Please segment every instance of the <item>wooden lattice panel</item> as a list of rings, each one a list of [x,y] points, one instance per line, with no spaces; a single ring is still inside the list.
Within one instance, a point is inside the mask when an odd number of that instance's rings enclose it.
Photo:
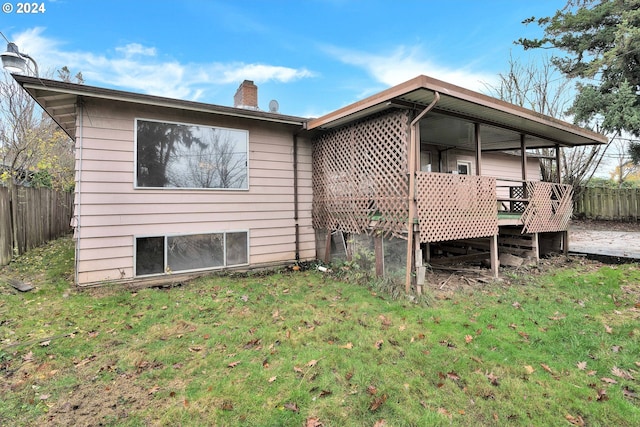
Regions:
[[[498,222],[496,202],[496,178],[486,177],[423,172],[417,172],[417,200],[420,241],[424,243],[492,236],[498,234]]]
[[[527,194],[529,198],[529,203],[522,215],[523,225],[523,233],[553,232],[564,231],[568,229],[569,222],[573,211],[573,206],[572,202],[573,190],[571,185],[529,181],[527,184]]]
[[[324,135],[314,142],[313,163],[313,226],[318,229],[339,230],[352,233],[368,233],[378,230],[385,234],[406,231],[406,220],[408,216],[408,161],[407,157],[409,120],[407,111],[399,110],[348,126]],[[373,218],[377,219],[374,228],[369,227]]]

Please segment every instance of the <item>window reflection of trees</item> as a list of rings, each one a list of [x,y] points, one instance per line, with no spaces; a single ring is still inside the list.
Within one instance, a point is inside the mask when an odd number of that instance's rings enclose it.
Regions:
[[[194,126],[138,120],[137,125],[137,186],[142,187],[214,188],[247,188],[247,135],[245,131],[198,126]]]
[[[171,164],[169,172],[171,186],[193,188],[246,188],[246,146],[232,131],[206,128],[201,134],[201,144],[181,148],[177,154],[175,162]]]
[[[172,236],[167,239],[167,263],[171,270],[176,271],[224,266],[224,250],[223,248],[224,234],[202,234],[200,235]]]

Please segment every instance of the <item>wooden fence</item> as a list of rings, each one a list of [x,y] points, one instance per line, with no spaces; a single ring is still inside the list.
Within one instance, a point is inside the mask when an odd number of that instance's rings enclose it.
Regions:
[[[41,244],[71,232],[70,222],[73,212],[73,193],[55,191],[50,189],[42,188],[17,187],[14,192],[16,200],[12,200],[10,188],[0,187],[0,265],[5,265],[9,263],[16,247],[18,255]]]
[[[590,219],[637,221],[639,217],[640,199],[640,188],[615,188],[593,187],[585,187],[576,192],[576,196],[574,199],[574,214],[579,217]]]

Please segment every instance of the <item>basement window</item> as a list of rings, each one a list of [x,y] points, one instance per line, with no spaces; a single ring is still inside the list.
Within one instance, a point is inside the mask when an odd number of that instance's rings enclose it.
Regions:
[[[221,268],[248,264],[248,231],[233,231],[216,233],[135,237],[135,258],[136,276],[144,276],[175,272],[187,272]]]
[[[136,158],[135,188],[222,189],[248,190],[248,131],[244,130],[199,125],[136,119],[135,150]]]

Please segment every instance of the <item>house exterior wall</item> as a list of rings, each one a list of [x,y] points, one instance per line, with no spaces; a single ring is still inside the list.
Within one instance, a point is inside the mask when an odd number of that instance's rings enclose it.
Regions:
[[[295,261],[294,177],[293,170],[293,137],[296,127],[261,121],[97,99],[85,99],[78,123],[76,143],[76,189],[75,202],[77,283],[81,285],[110,281],[130,280],[134,278],[134,248],[136,236],[184,234],[247,230],[249,243],[249,266],[257,266]],[[136,118],[241,129],[249,132],[249,190],[225,190],[151,189],[135,188],[135,123]],[[311,145],[309,140],[298,137],[298,195],[299,253],[302,260],[315,258],[314,232],[311,223],[312,188],[311,181]]]
[[[482,176],[489,176],[497,178],[497,197],[502,198],[509,197],[509,186],[519,186],[514,182],[501,180],[499,179],[522,181],[521,158],[518,156],[497,152],[482,153],[481,161],[482,163]],[[446,167],[446,171],[453,171],[457,170],[457,160],[470,162],[472,175],[477,175],[475,160],[475,153],[470,151],[462,150],[450,150],[444,158],[444,162]],[[539,158],[533,157],[527,157],[527,180],[534,181],[541,181],[541,171]]]

